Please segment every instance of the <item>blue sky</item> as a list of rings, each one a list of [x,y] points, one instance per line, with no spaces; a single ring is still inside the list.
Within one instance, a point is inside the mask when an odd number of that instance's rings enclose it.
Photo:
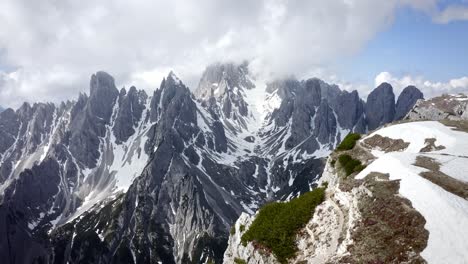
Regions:
[[[434,23],[431,16],[420,11],[408,8],[404,8],[397,11],[394,22],[385,30],[379,33],[356,55],[347,59],[340,69],[343,74],[343,78],[349,81],[362,82],[373,84],[375,76],[383,71],[388,71],[397,76],[411,75],[416,76],[422,76],[432,81],[444,82],[468,74],[468,21],[453,21],[446,24]]]

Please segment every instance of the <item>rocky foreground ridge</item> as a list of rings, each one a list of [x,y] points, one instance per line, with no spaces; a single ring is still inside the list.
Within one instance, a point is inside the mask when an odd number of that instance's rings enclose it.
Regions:
[[[407,115],[405,120],[386,125],[367,135],[362,135],[356,143],[334,151],[328,158],[324,172],[317,184],[327,187],[324,201],[315,210],[309,222],[298,231],[295,237],[296,255],[282,263],[464,263],[468,258],[467,230],[468,220],[468,178],[464,172],[468,169],[468,121],[464,115],[466,107],[465,95],[444,95],[426,101],[420,100]],[[274,252],[257,242],[242,243],[243,237],[262,210],[253,215],[241,214],[229,239],[229,245],[224,256],[224,263],[280,263]],[[431,121],[432,116],[437,121]]]

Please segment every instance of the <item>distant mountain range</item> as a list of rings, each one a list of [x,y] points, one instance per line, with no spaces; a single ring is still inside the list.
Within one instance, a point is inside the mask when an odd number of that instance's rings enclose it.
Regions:
[[[383,83],[371,92],[365,103],[355,91],[349,92],[315,78],[306,80],[284,79],[260,82],[252,76],[246,64],[216,64],[207,67],[194,94],[172,72],[162,80],[160,87],[150,95],[134,87],[118,90],[111,75],[100,71],[91,77],[89,94],[80,94],[77,100],[58,104],[44,103],[24,104],[17,110],[8,109],[0,114],[0,229],[4,235],[0,237],[0,258],[7,263],[191,263],[222,262],[231,227],[243,212],[252,214],[267,202],[290,199],[315,187],[324,169],[325,159],[349,132],[365,133],[403,117],[423,95],[415,86],[406,87],[396,101],[391,84]]]

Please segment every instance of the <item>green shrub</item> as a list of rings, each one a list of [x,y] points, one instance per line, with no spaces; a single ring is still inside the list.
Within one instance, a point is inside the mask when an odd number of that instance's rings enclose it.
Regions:
[[[353,149],[356,144],[356,143],[361,137],[361,135],[357,133],[349,133],[338,146],[337,149],[338,150],[340,151]]]
[[[240,225],[240,232],[243,232],[245,229],[245,225]]]
[[[246,264],[246,261],[242,259],[238,258],[235,258],[234,261],[235,264]]]
[[[348,176],[355,172],[358,172],[364,169],[365,167],[359,160],[353,159],[350,155],[346,154],[343,154],[338,157],[338,160],[340,164],[343,168],[345,172],[346,176]]]
[[[332,159],[330,163],[332,167],[335,167],[336,160],[334,159]]]
[[[328,182],[326,181],[322,182],[323,189],[324,187],[326,189],[328,186]]]
[[[284,203],[278,202],[268,204],[262,207],[253,223],[242,237],[242,244],[246,245],[249,242],[253,241],[271,250],[280,263],[287,263],[287,259],[294,257],[297,251],[297,247],[295,243],[295,238],[296,234],[312,217],[316,206],[320,204],[324,199],[325,192],[325,188],[317,188],[296,198]]]
[[[230,231],[230,235],[234,235],[236,232],[236,230],[235,225],[231,227]]]

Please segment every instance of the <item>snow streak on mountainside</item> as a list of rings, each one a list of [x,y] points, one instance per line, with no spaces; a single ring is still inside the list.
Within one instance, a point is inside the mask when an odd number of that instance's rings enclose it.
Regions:
[[[158,263],[196,263],[211,260],[221,263],[226,246],[230,227],[242,212],[252,213],[269,200],[289,199],[314,187],[324,168],[323,160],[349,131],[365,132],[369,129],[366,111],[376,113],[371,122],[378,126],[392,120],[386,113],[406,108],[420,97],[413,88],[396,106],[391,88],[377,89],[372,93],[373,103],[365,104],[356,91],[348,92],[317,79],[302,81],[290,79],[269,82],[258,80],[249,72],[247,64],[216,64],[207,68],[194,94],[171,72],[151,96],[134,88],[117,90],[112,76],[100,71],[91,77],[89,96],[82,93],[77,100],[58,105],[39,103],[33,105],[25,104],[17,110],[8,109],[0,114],[0,228],[7,235],[0,238],[0,257],[14,263],[39,261],[53,263]]]

